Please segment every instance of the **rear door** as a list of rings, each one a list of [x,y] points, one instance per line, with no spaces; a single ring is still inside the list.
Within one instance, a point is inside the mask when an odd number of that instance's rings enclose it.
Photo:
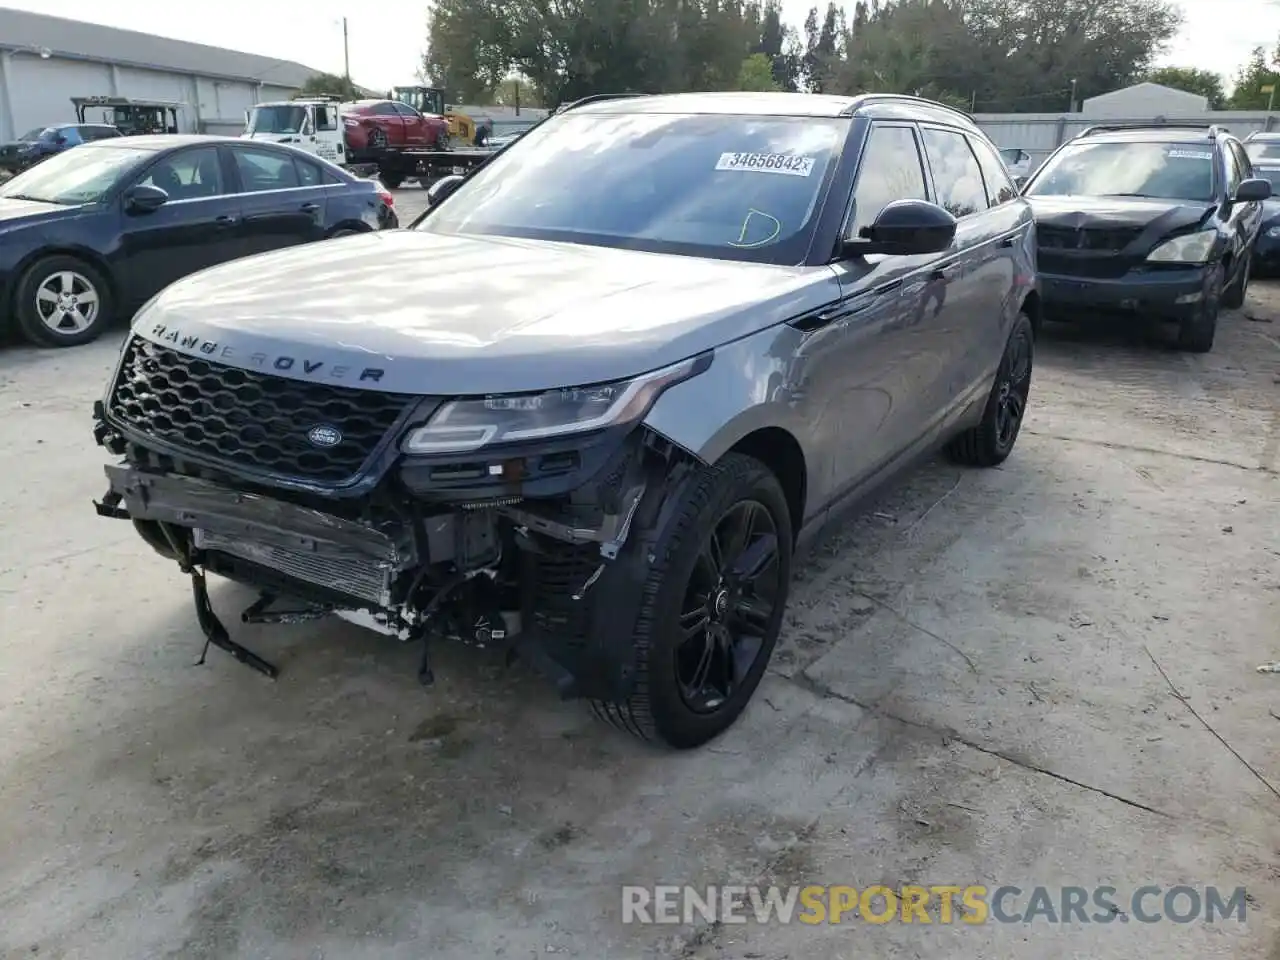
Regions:
[[[969,139],[961,130],[937,126],[922,127],[925,150],[938,203],[958,219],[958,229],[951,247],[935,265],[930,278],[939,284],[936,300],[928,309],[920,343],[923,355],[929,356],[927,403],[936,427],[956,412],[1001,353],[1007,303],[1013,292],[1013,247],[1019,235],[1021,216],[1015,205],[990,203],[982,170]]]
[[[243,252],[237,228],[240,213],[239,201],[229,186],[216,146],[199,146],[164,155],[141,172],[132,185],[143,184],[157,186],[169,193],[170,200],[151,213],[132,212],[119,199],[122,228],[118,274],[125,292],[125,300],[136,306],[169,284],[191,273],[235,258]]]
[[[319,166],[284,149],[273,149],[264,145],[245,146],[234,144],[222,148],[230,154],[239,197],[242,221],[239,229],[245,255],[263,252],[321,239],[325,236],[326,213],[326,192]]]

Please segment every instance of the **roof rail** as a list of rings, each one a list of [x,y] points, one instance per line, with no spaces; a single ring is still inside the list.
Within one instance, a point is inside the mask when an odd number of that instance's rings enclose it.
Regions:
[[[1168,121],[1158,120],[1150,122],[1118,123],[1092,125],[1079,133],[1076,137],[1083,137],[1105,132],[1119,132],[1129,130],[1160,129],[1185,129],[1204,130],[1210,139],[1215,138],[1219,132],[1225,132],[1215,125],[1188,121]]]
[[[971,124],[975,124],[972,114],[951,105],[938,101],[907,94],[880,93],[856,94],[853,102],[842,111],[842,115],[851,116],[862,106],[871,101],[902,101],[939,108],[956,114],[962,117]]]
[[[635,93],[607,93],[605,94],[596,94],[561,104],[552,111],[553,114],[559,114],[592,103],[620,99],[647,96],[647,94]]]

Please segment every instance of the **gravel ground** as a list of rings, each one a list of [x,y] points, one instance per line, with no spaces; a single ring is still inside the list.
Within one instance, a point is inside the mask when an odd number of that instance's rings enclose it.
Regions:
[[[1029,423],[1011,460],[986,473],[933,462],[831,536],[801,570],[775,664],[743,721],[709,748],[677,756],[646,748],[594,723],[579,704],[559,703],[537,679],[464,650],[441,650],[435,689],[416,686],[416,651],[339,622],[256,630],[236,625],[237,634],[284,668],[274,685],[215,651],[205,668],[191,666],[201,646],[185,580],[119,523],[95,518],[89,501],[103,492],[102,453],[89,438],[89,407],[104,384],[120,338],[69,351],[0,351],[0,440],[7,455],[0,496],[0,957],[123,958],[623,958],[1084,957],[1172,956],[1272,960],[1280,956],[1280,826],[1280,679],[1254,670],[1280,653],[1280,287],[1255,286],[1246,311],[1228,316],[1213,354],[1191,357],[1133,337],[1052,328],[1041,344]],[[623,926],[620,886],[661,882],[1048,885],[1246,885],[1250,898],[1245,924],[1107,924]],[[213,604],[231,616],[251,598],[219,582]],[[422,191],[399,191],[402,219]]]

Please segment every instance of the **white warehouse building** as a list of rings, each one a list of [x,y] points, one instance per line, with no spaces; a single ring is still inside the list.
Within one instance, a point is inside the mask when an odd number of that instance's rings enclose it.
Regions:
[[[244,113],[255,103],[289,97],[318,71],[298,63],[29,12],[0,8],[0,142],[12,140],[31,128],[77,120],[71,97],[108,96],[182,103],[178,120],[182,132],[238,133],[243,127]]]

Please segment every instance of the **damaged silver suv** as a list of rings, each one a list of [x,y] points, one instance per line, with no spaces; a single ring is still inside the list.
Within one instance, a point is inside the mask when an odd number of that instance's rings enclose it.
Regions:
[[[1010,455],[1026,408],[1038,311],[1031,218],[992,145],[964,114],[927,101],[889,95],[691,94],[592,99],[564,108],[472,174],[435,185],[428,213],[409,230],[370,234],[236,261],[175,282],[140,311],[96,414],[96,439],[117,458],[99,514],[132,520],[143,539],[190,575],[204,639],[272,677],[276,668],[231,638],[209,603],[207,573],[248,584],[261,595],[241,619],[267,623],[339,615],[422,646],[421,679],[430,683],[432,647],[447,638],[518,655],[622,729],[678,747],[699,746],[734,722],[759,684],[780,631],[795,552],[840,511],[921,455],[941,446],[960,462],[990,467]]]

